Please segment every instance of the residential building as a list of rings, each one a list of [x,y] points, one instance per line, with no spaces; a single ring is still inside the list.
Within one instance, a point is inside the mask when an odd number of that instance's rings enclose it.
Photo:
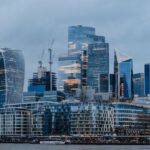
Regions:
[[[149,121],[150,115],[150,107],[145,106],[140,104],[131,103],[119,102],[115,102],[112,104],[114,108],[114,126],[116,135],[120,137],[125,137],[127,140],[127,137],[136,138],[138,138],[145,135],[150,135],[150,119]]]
[[[114,121],[113,119],[114,113],[113,108],[108,105],[101,105],[97,103],[79,103],[71,106],[71,110],[70,125],[70,135],[74,136],[78,136],[80,137],[84,136],[91,137],[111,136],[113,132],[114,125]]]
[[[23,91],[24,81],[24,73],[25,67],[24,58],[21,50],[15,50],[7,48],[1,48],[0,51],[0,89],[0,107],[1,107],[5,104],[9,104],[18,103],[22,102]]]
[[[18,104],[6,105],[4,106],[4,110],[24,109],[29,111],[30,117],[30,121],[29,126],[30,131],[28,131],[28,137],[39,137],[53,135],[69,135],[70,131],[70,123],[69,119],[70,115],[70,105],[56,102],[46,101],[41,101],[37,102],[26,102]],[[10,124],[6,123],[13,128],[18,124],[15,124],[15,125],[11,122],[10,118],[11,117],[14,115],[12,111],[10,111],[10,117],[9,116],[5,117],[8,118]],[[0,113],[0,121],[2,117],[3,119],[5,115],[5,114]],[[4,126],[1,132],[3,132],[7,129],[6,126]],[[22,122],[20,123],[24,123],[23,126],[27,127],[27,122]],[[3,123],[0,122],[0,126],[3,126]],[[15,138],[15,134],[16,133],[11,133],[13,137],[13,134]],[[7,136],[6,132],[5,134],[4,132],[3,136]],[[21,117],[20,115],[20,118],[16,117],[18,119],[22,118]],[[19,125],[20,129],[21,131],[22,129]]]
[[[26,102],[18,104],[10,104],[4,106],[3,110],[4,111],[0,110],[0,127],[2,127],[0,130],[1,136],[5,136],[10,135],[16,137],[16,129],[18,132],[18,136],[38,137],[54,135],[71,135],[98,136],[96,137],[105,136],[111,136],[113,132],[114,121],[113,120],[114,113],[113,108],[109,105],[105,105],[98,103],[83,103],[75,100],[73,101],[68,100],[57,103],[59,102],[37,101],[39,102]],[[7,125],[3,121],[5,118],[5,112],[7,112],[6,121],[7,119]],[[4,132],[9,129],[12,134]],[[16,122],[12,119],[18,119]],[[21,132],[25,131],[25,133]],[[16,111],[13,110],[18,110]]]
[[[16,104],[6,105],[4,107],[5,110],[10,109],[23,109],[21,108],[28,110],[30,114],[30,122],[29,126],[30,130],[28,133],[28,137],[39,137],[43,136],[50,135],[52,131],[51,127],[55,125],[52,125],[52,118],[54,118],[54,113],[53,116],[51,112],[55,112],[55,107],[57,103],[55,102],[49,102],[43,101],[45,102],[25,102]],[[13,116],[13,112],[10,112],[10,116]],[[10,123],[11,127],[13,124],[11,121]],[[2,129],[5,130],[5,128]],[[7,135],[5,134],[4,134],[5,136]],[[25,123],[24,126],[26,125]]]
[[[10,107],[12,108],[7,107],[9,108],[1,108],[0,111],[0,136],[11,137],[28,137],[30,134],[30,128],[31,130],[30,125],[31,125],[30,120],[31,122],[30,117],[30,112],[27,110],[23,108],[16,108]]]

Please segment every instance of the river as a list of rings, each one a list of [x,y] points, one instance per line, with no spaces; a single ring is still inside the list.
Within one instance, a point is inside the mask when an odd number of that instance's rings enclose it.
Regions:
[[[140,145],[135,146],[131,146],[123,145],[124,146],[116,145],[107,145],[109,146],[105,145],[46,145],[34,144],[36,145],[32,144],[0,144],[0,150],[150,150],[150,146],[138,146]]]

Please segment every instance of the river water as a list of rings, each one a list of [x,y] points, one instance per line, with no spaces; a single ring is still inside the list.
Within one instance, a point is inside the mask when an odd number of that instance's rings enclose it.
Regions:
[[[115,145],[116,146],[108,145],[109,146],[105,145],[106,146],[100,145],[46,145],[34,144],[36,145],[32,144],[0,144],[0,150],[150,150],[150,146],[138,146],[140,145],[136,146],[117,146]]]

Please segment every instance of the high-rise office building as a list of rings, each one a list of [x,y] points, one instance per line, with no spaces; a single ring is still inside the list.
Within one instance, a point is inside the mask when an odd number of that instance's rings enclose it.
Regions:
[[[149,94],[150,94],[150,64],[145,64],[144,69],[144,92],[146,96]]]
[[[109,81],[110,90],[111,98],[112,98],[116,97],[114,96],[115,92],[115,75],[114,74],[110,74],[110,83]]]
[[[121,53],[117,50],[115,51],[114,66],[115,83],[115,98],[118,100],[128,99],[132,99],[134,94],[133,93],[133,64],[132,59],[128,56]]]
[[[109,92],[109,47],[108,43],[96,43],[94,44],[89,44],[88,50],[88,54],[87,71],[87,86],[91,87],[96,90],[94,91],[96,92],[100,92],[102,93]]]
[[[81,79],[82,74],[81,69],[82,71],[81,66],[81,55],[79,54],[75,54],[73,55],[61,57],[59,57],[59,62],[58,79],[58,90],[61,91],[65,92],[68,96],[74,96],[79,89],[80,91],[82,84],[81,86],[81,81],[82,77]]]
[[[70,26],[68,29],[68,48],[69,54],[78,53],[82,52],[84,50],[88,50],[88,44],[92,43],[101,42],[103,43],[105,41],[105,37],[103,36],[99,36],[95,35],[95,28],[91,27],[90,27],[79,25],[75,26]]]
[[[79,26],[70,26],[68,29],[68,50],[69,52],[67,56],[59,58],[59,62],[58,83],[58,90],[63,91],[68,94],[73,96],[76,94],[82,97],[87,86],[91,88],[95,89],[96,92],[107,92],[109,91],[109,87],[108,83],[109,79],[109,47],[108,43],[105,43],[105,37],[103,36],[99,36],[95,35],[95,28],[78,25]]]
[[[2,48],[1,50],[0,48],[0,106],[4,105],[5,104],[10,104],[15,103],[22,102],[23,89],[24,83],[24,73],[25,67],[24,58],[21,50],[14,50],[6,48]]]
[[[133,75],[134,90],[134,95],[137,95],[141,97],[144,96],[144,73],[137,73]]]

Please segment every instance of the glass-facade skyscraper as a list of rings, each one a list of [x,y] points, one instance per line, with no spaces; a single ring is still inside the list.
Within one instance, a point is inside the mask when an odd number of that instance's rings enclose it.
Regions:
[[[69,54],[78,53],[82,52],[84,50],[88,50],[88,44],[99,42],[103,42],[105,41],[105,37],[103,36],[99,36],[95,35],[95,28],[91,27],[90,27],[79,25],[75,26],[72,26],[68,27],[68,50]]]
[[[110,78],[109,81],[110,79],[109,84],[110,88],[110,92],[111,96],[110,94],[111,98],[112,98],[116,97],[114,96],[115,92],[114,89],[115,91],[115,75],[114,74],[110,74]]]
[[[24,58],[21,50],[12,50],[7,48],[3,48],[1,49],[0,50],[0,106],[4,105],[5,104],[11,104],[15,103],[22,102],[23,89],[24,83],[24,73],[25,67]]]
[[[81,69],[81,56],[80,54],[77,54],[68,56],[60,57],[59,58],[59,62],[58,79],[58,90],[60,91],[64,91],[67,95],[72,96],[74,96],[75,95],[77,91],[81,89],[81,78],[82,74]]]
[[[150,64],[145,64],[144,69],[144,89],[145,95],[146,95],[150,94]]]
[[[134,90],[134,95],[137,95],[141,97],[144,96],[144,73],[137,73],[133,75]]]
[[[88,54],[87,71],[87,86],[91,87],[96,90],[94,91],[96,92],[109,92],[109,47],[108,43],[96,43],[94,44],[89,44],[88,50]]]
[[[121,53],[117,50],[115,51],[114,66],[115,83],[115,97],[117,100],[126,99],[133,99],[134,92],[133,91],[133,64],[132,59],[128,56],[125,55]]]
[[[103,36],[97,36],[95,33],[95,29],[96,28],[79,25],[75,26],[70,26],[68,29],[68,55],[64,57],[60,57],[58,61],[59,61],[58,80],[58,90],[63,91],[68,94],[74,96],[74,94],[80,95],[81,96],[83,94],[87,87],[94,89],[95,89],[96,92],[108,92],[109,90],[109,82],[108,84],[109,78],[109,47],[108,43],[105,43],[105,37]]]

